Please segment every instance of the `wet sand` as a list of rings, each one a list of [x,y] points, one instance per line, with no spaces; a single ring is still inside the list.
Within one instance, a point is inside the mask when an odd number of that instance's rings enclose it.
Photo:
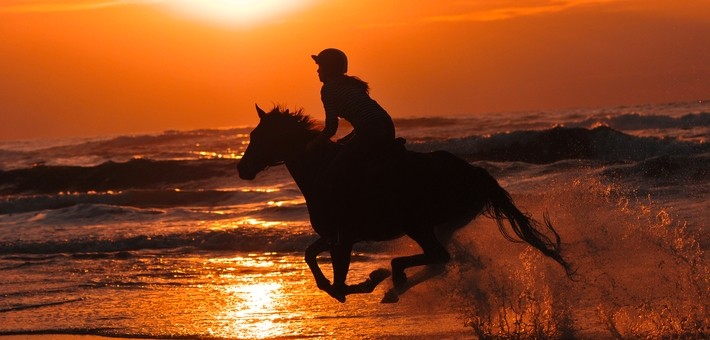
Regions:
[[[0,340],[97,340],[118,339],[113,337],[108,337],[93,335],[76,335],[54,334],[35,334],[31,335],[0,335]],[[123,339],[137,339],[135,338],[120,338]]]

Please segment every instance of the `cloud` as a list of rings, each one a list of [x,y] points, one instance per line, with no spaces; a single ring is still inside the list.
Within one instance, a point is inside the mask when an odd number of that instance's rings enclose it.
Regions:
[[[426,17],[425,21],[442,22],[479,21],[491,21],[504,20],[518,17],[560,12],[577,7],[600,5],[612,3],[628,2],[630,0],[561,0],[557,1],[543,0],[513,1],[508,0],[485,2],[477,1],[463,1],[458,4],[469,9],[462,14],[442,15]]]
[[[136,4],[149,4],[163,2],[158,0],[66,0],[62,1],[58,0],[11,0],[0,3],[0,13],[38,13],[61,12],[79,11],[99,9],[104,8],[118,6]]]

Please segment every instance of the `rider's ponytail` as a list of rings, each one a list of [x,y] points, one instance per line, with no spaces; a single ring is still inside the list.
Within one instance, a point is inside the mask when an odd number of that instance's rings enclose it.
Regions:
[[[347,84],[362,90],[367,93],[369,94],[369,84],[358,77],[355,76],[345,75],[344,76],[346,80]]]

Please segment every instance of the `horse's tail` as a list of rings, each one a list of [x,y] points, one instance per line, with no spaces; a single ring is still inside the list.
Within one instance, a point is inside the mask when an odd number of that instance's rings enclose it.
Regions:
[[[510,241],[517,242],[523,241],[538,249],[545,255],[553,259],[563,266],[567,274],[571,276],[574,272],[568,262],[562,257],[560,244],[561,244],[560,236],[553,227],[547,215],[544,216],[544,223],[540,223],[532,218],[531,216],[520,211],[514,204],[512,199],[507,191],[499,185],[497,181],[484,169],[480,168],[475,168],[480,174],[477,174],[481,181],[479,183],[485,187],[482,188],[488,195],[489,202],[484,214],[495,219],[499,229],[503,236]],[[504,220],[508,221],[510,226],[518,239],[511,236],[504,224]],[[545,230],[554,237],[554,241],[545,234]]]

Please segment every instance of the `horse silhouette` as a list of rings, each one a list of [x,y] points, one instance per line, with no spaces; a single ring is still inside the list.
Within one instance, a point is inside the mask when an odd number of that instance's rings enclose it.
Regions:
[[[312,227],[320,237],[305,250],[305,259],[319,288],[343,303],[349,294],[372,292],[376,286],[391,274],[387,269],[375,270],[366,281],[353,285],[346,284],[353,244],[363,241],[384,241],[393,240],[406,235],[415,241],[423,250],[423,254],[394,258],[391,262],[391,272],[394,288],[387,293],[383,302],[396,302],[398,295],[412,285],[413,278],[407,279],[404,269],[415,266],[444,264],[451,259],[445,247],[454,231],[464,226],[481,214],[494,218],[502,235],[509,240],[526,242],[557,262],[570,274],[570,266],[562,257],[560,251],[560,238],[546,216],[543,223],[538,223],[515,206],[510,196],[485,169],[470,164],[446,151],[421,153],[405,150],[403,146],[394,146],[374,164],[358,168],[358,173],[353,173],[348,183],[338,183],[336,193],[319,179],[319,174],[337,152],[340,144],[330,142],[315,150],[305,152],[305,146],[319,134],[313,120],[300,110],[292,113],[277,106],[268,113],[256,106],[260,121],[250,135],[250,142],[238,166],[239,175],[242,179],[253,180],[257,174],[268,167],[285,164],[306,200]],[[319,253],[330,251],[333,268],[333,284],[328,280],[319,267],[316,259]],[[511,236],[504,223],[506,219],[516,237]]]

